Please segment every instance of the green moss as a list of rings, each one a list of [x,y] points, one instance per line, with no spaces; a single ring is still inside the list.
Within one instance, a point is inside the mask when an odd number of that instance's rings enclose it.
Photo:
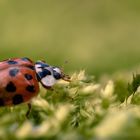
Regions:
[[[127,77],[122,80],[124,81],[112,77],[112,82],[108,78],[103,82],[107,84],[100,83],[96,83],[89,75],[85,75],[84,70],[79,73],[72,74],[72,79],[70,83],[61,81],[54,86],[54,90],[46,91],[42,88],[38,97],[34,98],[31,103],[32,105],[32,109],[28,119],[27,119],[25,115],[28,109],[26,104],[22,104],[15,107],[9,108],[1,108],[0,112],[1,116],[0,127],[0,139],[33,139],[64,140],[68,139],[69,140],[74,139],[72,140],[105,139],[130,138],[136,136],[140,138],[139,132],[140,124],[139,122],[140,118],[140,108],[139,110],[140,101],[139,92],[137,91],[134,96],[130,96],[132,93],[128,96],[127,87]],[[126,105],[125,99],[129,99]],[[132,86],[133,84],[129,84]]]

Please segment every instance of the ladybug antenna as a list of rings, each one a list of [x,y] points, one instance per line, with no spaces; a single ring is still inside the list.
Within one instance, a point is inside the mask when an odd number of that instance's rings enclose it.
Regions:
[[[61,72],[61,78],[65,81],[71,82],[71,79],[70,81],[71,77],[70,76],[64,73],[62,68],[60,68]]]
[[[61,75],[63,80],[66,81],[70,82],[71,80],[70,81],[71,77],[70,76],[64,73],[64,65],[68,64],[70,62],[67,60],[65,60],[63,65],[62,65],[60,69],[61,71]]]
[[[64,73],[64,66],[60,66],[62,67],[59,67],[61,72],[61,80],[62,78],[65,82],[66,81],[70,82],[71,80],[70,81],[71,77],[70,76]],[[69,62],[67,61],[66,60],[64,64],[67,64]]]

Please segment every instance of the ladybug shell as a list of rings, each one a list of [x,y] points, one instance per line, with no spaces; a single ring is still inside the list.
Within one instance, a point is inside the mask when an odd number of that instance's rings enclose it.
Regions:
[[[34,69],[34,63],[30,60],[27,58],[12,58],[14,59],[10,59],[0,62],[0,106],[7,106],[16,105],[25,102],[27,102],[32,98],[38,94],[39,90],[39,86],[38,81],[36,77],[36,73]]]

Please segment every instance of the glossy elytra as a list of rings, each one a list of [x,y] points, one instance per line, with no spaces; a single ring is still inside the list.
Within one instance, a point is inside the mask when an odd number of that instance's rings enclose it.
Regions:
[[[24,102],[28,102],[35,96],[39,93],[39,81],[46,89],[50,89],[57,81],[57,80],[62,79],[68,81],[69,81],[69,77],[64,74],[61,69],[57,67],[51,66],[42,61],[39,61],[35,62],[35,63],[28,58],[14,58],[6,60],[0,62],[0,106],[10,106],[19,104]]]

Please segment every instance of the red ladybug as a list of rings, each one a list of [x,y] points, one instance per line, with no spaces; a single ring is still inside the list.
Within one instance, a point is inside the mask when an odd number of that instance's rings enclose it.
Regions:
[[[42,61],[38,61],[35,63],[28,58],[13,58],[11,59],[5,60],[1,62],[0,63],[0,106],[10,106],[19,104],[25,102],[29,102],[32,98],[38,94],[39,90],[39,82],[47,89],[48,89],[53,86],[56,82],[57,80],[62,79],[69,81],[69,77],[64,74],[61,69],[57,67],[51,66]]]

